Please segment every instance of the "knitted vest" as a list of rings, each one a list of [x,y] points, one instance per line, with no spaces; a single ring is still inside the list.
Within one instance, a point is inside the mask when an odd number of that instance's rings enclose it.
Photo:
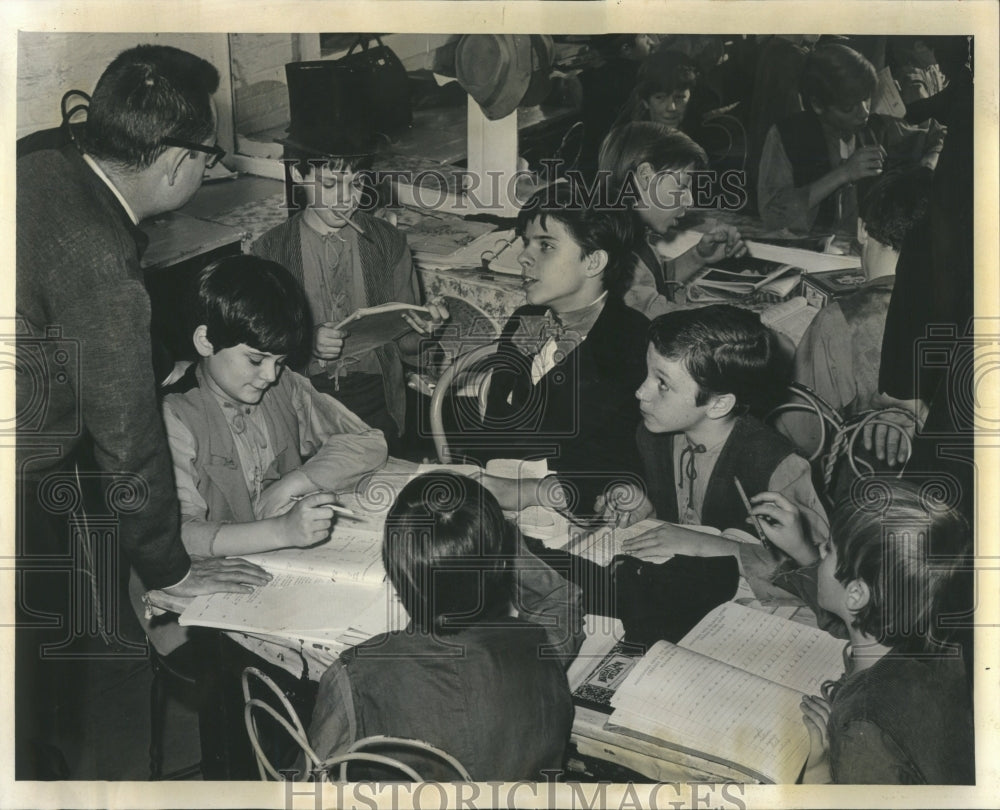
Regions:
[[[256,519],[237,450],[227,421],[215,398],[205,387],[199,370],[192,374],[190,370],[178,384],[178,392],[169,394],[165,400],[192,433],[198,445],[194,465],[200,473],[197,483],[198,490],[208,506],[207,517],[213,521],[248,522]],[[275,385],[267,390],[258,407],[263,411],[269,439],[275,452],[275,459],[264,475],[264,486],[301,466],[303,461],[299,451],[298,425],[287,376],[295,372],[286,371]]]
[[[722,530],[743,527],[748,513],[733,483],[734,477],[738,477],[748,496],[767,490],[772,474],[780,462],[795,451],[794,446],[786,439],[753,417],[741,417],[736,422],[710,475],[702,508],[702,523]],[[654,434],[640,424],[636,434],[650,499],[660,520],[678,523],[676,484],[672,448],[673,433]]]
[[[363,283],[368,307],[393,302],[393,275],[408,246],[404,235],[389,223],[357,210],[352,218],[365,232],[368,238],[357,239],[358,254],[362,269]],[[303,263],[299,227],[302,214],[298,213],[282,224],[265,233],[252,247],[253,254],[278,262],[287,268],[301,285],[303,285]],[[395,343],[390,343],[374,350],[382,373],[384,393],[388,411],[397,425],[401,435],[405,421],[405,385],[399,351]]]

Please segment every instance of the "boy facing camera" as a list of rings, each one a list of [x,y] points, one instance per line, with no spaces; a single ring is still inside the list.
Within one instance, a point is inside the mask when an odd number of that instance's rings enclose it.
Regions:
[[[182,539],[189,553],[201,556],[230,556],[319,543],[328,536],[333,516],[334,492],[354,485],[363,475],[382,466],[388,455],[382,432],[371,428],[331,397],[318,393],[305,377],[284,368],[288,357],[301,351],[309,336],[308,310],[301,288],[280,264],[245,255],[223,258],[203,270],[198,285],[197,324],[192,339],[200,358],[164,399],[163,412],[180,504]],[[177,624],[146,628],[158,651],[164,655],[184,641]]]
[[[758,545],[687,529],[682,525],[706,525],[724,531],[747,526],[748,514],[736,484],[737,479],[752,502],[759,492],[779,492],[803,512],[805,542],[814,545],[824,540],[829,532],[825,512],[813,487],[809,463],[795,452],[793,445],[750,413],[764,408],[778,380],[770,384],[774,338],[755,313],[725,304],[663,314],[652,322],[646,359],[648,375],[636,393],[643,423],[636,433],[648,496],[630,495],[630,510],[611,497],[601,506],[627,525],[652,515],[669,523],[623,542],[624,553],[657,564],[677,554],[692,556],[735,556],[759,596],[769,595],[769,581],[777,563],[768,550]]]

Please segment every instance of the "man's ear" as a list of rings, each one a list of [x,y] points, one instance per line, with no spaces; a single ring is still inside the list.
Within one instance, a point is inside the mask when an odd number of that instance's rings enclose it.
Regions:
[[[215,352],[212,343],[208,340],[207,333],[207,326],[203,324],[196,327],[192,336],[192,341],[198,353],[201,357],[211,357]]]
[[[863,246],[867,243],[869,236],[863,221],[859,217],[857,221],[857,240],[860,245]]]
[[[164,169],[169,186],[173,186],[176,182],[184,161],[188,159],[190,150],[179,147],[168,147],[166,151],[158,158],[164,162]]]
[[[869,586],[863,579],[858,578],[850,581],[847,585],[845,591],[845,602],[846,606],[852,613],[856,613],[868,605],[871,599],[871,592]]]
[[[609,257],[607,251],[599,249],[591,253],[587,257],[588,261],[587,266],[586,273],[590,278],[601,274],[607,266]]]
[[[707,414],[710,418],[717,419],[725,418],[732,412],[736,405],[736,399],[734,394],[730,393],[716,394],[709,399]]]

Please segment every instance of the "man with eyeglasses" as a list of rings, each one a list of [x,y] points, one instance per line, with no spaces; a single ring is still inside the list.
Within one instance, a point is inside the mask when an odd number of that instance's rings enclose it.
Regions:
[[[142,45],[121,53],[102,74],[91,99],[83,138],[62,148],[37,150],[17,160],[17,342],[18,584],[16,778],[57,778],[69,775],[52,738],[65,732],[65,715],[74,713],[73,687],[86,668],[65,670],[50,659],[71,654],[91,611],[88,581],[74,561],[72,579],[58,566],[94,550],[78,539],[81,524],[89,543],[94,528],[70,502],[81,500],[80,490],[95,481],[114,520],[117,543],[148,589],[162,588],[179,597],[219,591],[248,592],[269,578],[260,568],[235,559],[191,560],[182,545],[171,460],[158,407],[150,342],[150,306],[139,261],[147,240],[138,227],[140,220],[181,207],[199,188],[205,168],[225,154],[215,144],[216,116],[212,95],[218,89],[219,73],[207,61],[173,47]],[[115,647],[122,648],[116,616],[108,609],[99,632]],[[57,622],[46,630],[39,614],[49,621],[54,613]]]

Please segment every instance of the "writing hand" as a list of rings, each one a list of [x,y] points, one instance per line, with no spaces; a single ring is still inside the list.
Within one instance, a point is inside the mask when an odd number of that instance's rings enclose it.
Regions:
[[[316,327],[314,334],[313,354],[319,359],[329,361],[338,359],[343,351],[345,339],[349,336],[349,332],[335,328],[333,323],[327,322]]]
[[[310,546],[323,541],[329,536],[335,513],[324,505],[336,503],[336,495],[328,492],[321,492],[306,497],[295,503],[291,509],[279,518],[281,522],[281,533],[287,544],[291,546],[303,547]]]
[[[695,247],[697,255],[706,265],[727,257],[738,257],[747,253],[747,247],[738,230],[730,225],[722,224],[715,227],[703,235]]]
[[[192,557],[190,571],[181,583],[161,590],[171,595],[181,597],[190,597],[219,592],[250,593],[256,587],[264,584],[272,579],[272,575],[260,567],[239,558],[210,557],[206,558]]]
[[[854,182],[869,177],[881,175],[886,155],[884,148],[877,144],[859,148],[841,165],[848,182]]]
[[[807,565],[818,559],[817,547],[807,540],[802,513],[798,507],[781,494],[774,492],[763,492],[750,497],[751,513],[760,519],[761,529],[770,541],[777,547],[794,558],[801,565]]]

